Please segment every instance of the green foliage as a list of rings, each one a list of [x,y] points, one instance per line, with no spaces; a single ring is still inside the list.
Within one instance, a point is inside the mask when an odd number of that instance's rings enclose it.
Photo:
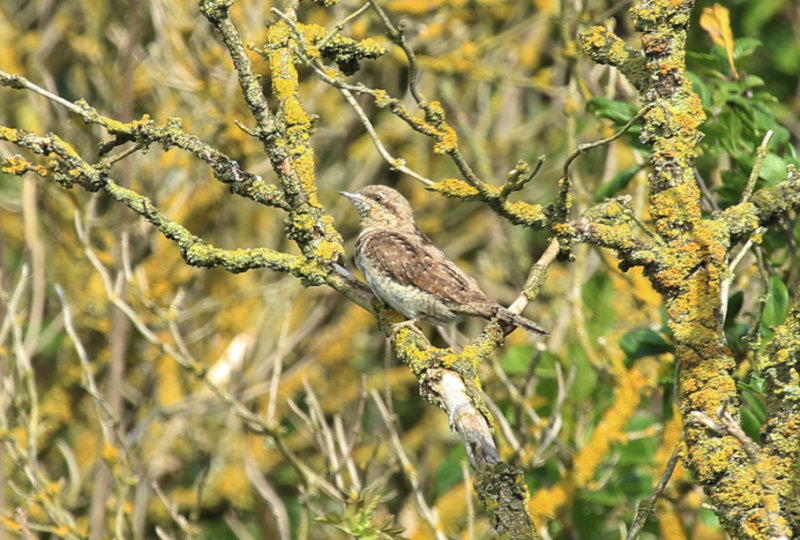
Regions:
[[[767,330],[782,323],[788,314],[789,304],[789,293],[787,287],[780,278],[776,276],[772,276],[769,281],[767,297],[762,316],[762,331]]]
[[[587,111],[595,113],[599,117],[611,120],[615,126],[621,127],[631,120],[638,112],[638,108],[635,104],[612,99],[604,97],[594,97],[587,101],[586,107]]]
[[[628,360],[632,361],[643,357],[673,352],[673,346],[665,340],[663,336],[649,328],[634,328],[628,332],[620,339],[619,344],[623,351],[626,353]]]
[[[535,353],[535,346],[526,344],[507,348],[502,354],[500,360],[500,364],[504,371],[509,375],[525,375],[528,371],[533,357]]]
[[[365,540],[399,540],[403,538],[404,529],[393,524],[394,517],[390,515],[377,522],[375,512],[381,501],[381,495],[371,493],[366,489],[355,501],[349,501],[341,513],[329,512],[315,519],[319,523],[332,526],[354,538]]]
[[[761,344],[761,351],[763,351],[773,335],[773,329],[784,321],[788,313],[789,305],[789,293],[787,287],[777,275],[771,276],[767,285],[760,322],[760,331],[763,337]]]
[[[595,195],[595,202],[600,202],[607,198],[612,197],[626,188],[631,180],[641,171],[646,167],[643,165],[633,165],[622,170],[617,173],[609,180],[601,185],[598,189]]]
[[[597,272],[588,279],[581,292],[582,298],[587,310],[587,327],[591,336],[595,338],[606,335],[611,328],[615,317],[614,307],[612,302],[615,292],[611,279],[606,272]]]
[[[569,350],[569,356],[575,364],[575,368],[576,374],[574,383],[570,391],[570,398],[576,403],[585,403],[592,402],[596,396],[598,379],[598,374],[589,361],[583,349],[574,343]]]
[[[736,384],[741,391],[742,398],[746,406],[741,408],[742,425],[745,432],[749,437],[756,441],[760,440],[762,426],[767,417],[767,413],[764,401],[764,380],[757,375],[753,375],[748,383],[740,381]]]
[[[720,46],[714,46],[711,54],[687,53],[688,66],[692,70],[687,74],[701,99],[707,118],[701,129],[704,134],[703,153],[698,159],[697,166],[702,176],[708,178],[718,166],[723,155],[729,160],[730,168],[721,171],[722,185],[715,189],[719,195],[718,203],[721,209],[739,202],[755,161],[756,148],[760,145],[768,131],[772,132],[767,154],[761,167],[759,178],[756,188],[775,184],[786,178],[786,165],[797,164],[797,157],[788,130],[779,123],[777,100],[758,75],[742,72],[738,79],[725,71],[728,67],[725,53]],[[761,43],[753,38],[740,38],[735,41],[734,56],[738,63],[751,56]]]

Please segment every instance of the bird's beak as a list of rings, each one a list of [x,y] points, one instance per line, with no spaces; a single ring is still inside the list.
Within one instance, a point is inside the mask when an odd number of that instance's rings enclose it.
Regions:
[[[352,202],[356,209],[360,217],[363,218],[369,213],[372,205],[370,201],[363,194],[341,191],[340,194],[346,197]]]
[[[363,201],[363,197],[356,193],[354,193],[343,191],[338,192],[343,196],[344,196],[350,200],[354,203],[358,202]]]

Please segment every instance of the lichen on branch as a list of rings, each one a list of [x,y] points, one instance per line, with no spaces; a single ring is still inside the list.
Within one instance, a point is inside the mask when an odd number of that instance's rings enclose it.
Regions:
[[[25,130],[0,127],[0,139],[48,158],[46,164],[35,166],[19,158],[8,159],[3,166],[3,172],[19,175],[29,171],[56,182],[68,189],[77,184],[87,191],[94,192],[103,191],[147,220],[167,238],[175,242],[185,260],[192,266],[205,267],[221,266],[232,272],[241,272],[255,268],[267,268],[292,274],[312,284],[321,284],[325,282],[327,271],[319,262],[265,248],[225,250],[210,245],[167,216],[148,198],[113,181],[102,167],[93,166],[88,163],[68,144],[55,135],[39,136]]]
[[[633,262],[644,266],[654,288],[663,295],[675,344],[675,357],[678,368],[678,400],[685,427],[686,463],[712,500],[721,523],[734,538],[790,537],[788,514],[777,511],[770,481],[765,481],[763,456],[731,429],[718,429],[722,416],[738,423],[738,397],[732,373],[734,362],[724,336],[721,292],[728,273],[728,258],[733,243],[799,205],[796,176],[773,188],[758,192],[749,200],[705,219],[700,208],[700,193],[693,168],[701,135],[698,128],[705,117],[698,97],[685,74],[685,43],[693,1],[656,0],[635,5],[631,10],[635,28],[641,33],[642,53],[632,49],[602,27],[593,27],[582,34],[581,43],[585,53],[599,63],[614,65],[635,86],[647,107],[640,140],[651,146],[649,183],[650,193],[650,215],[654,223],[653,242],[625,241],[625,230],[631,223],[619,217],[607,225],[592,215],[572,226],[586,240],[615,249],[625,265]],[[796,488],[784,496],[784,507],[796,495]]]

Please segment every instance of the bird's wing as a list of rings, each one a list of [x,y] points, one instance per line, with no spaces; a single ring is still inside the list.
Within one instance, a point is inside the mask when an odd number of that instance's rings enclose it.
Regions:
[[[492,302],[479,287],[477,283],[457,266],[418,229],[415,233],[395,231],[377,231],[364,238],[361,247],[363,253],[372,259],[382,273],[392,274],[399,283],[406,285],[412,285],[436,296],[445,302],[463,305],[475,302]]]

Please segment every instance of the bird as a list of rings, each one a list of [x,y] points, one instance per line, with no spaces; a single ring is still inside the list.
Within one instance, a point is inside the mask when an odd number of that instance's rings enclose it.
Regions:
[[[536,323],[505,308],[482,291],[477,282],[460,268],[424,234],[415,221],[411,205],[405,197],[394,189],[383,185],[368,185],[355,192],[339,192],[353,203],[360,217],[361,227],[355,246],[355,264],[363,273],[370,289],[380,300],[406,317],[412,324],[423,319],[437,325],[460,321],[465,316],[475,316],[498,321],[506,327],[521,327],[533,333],[547,335],[547,331]]]

